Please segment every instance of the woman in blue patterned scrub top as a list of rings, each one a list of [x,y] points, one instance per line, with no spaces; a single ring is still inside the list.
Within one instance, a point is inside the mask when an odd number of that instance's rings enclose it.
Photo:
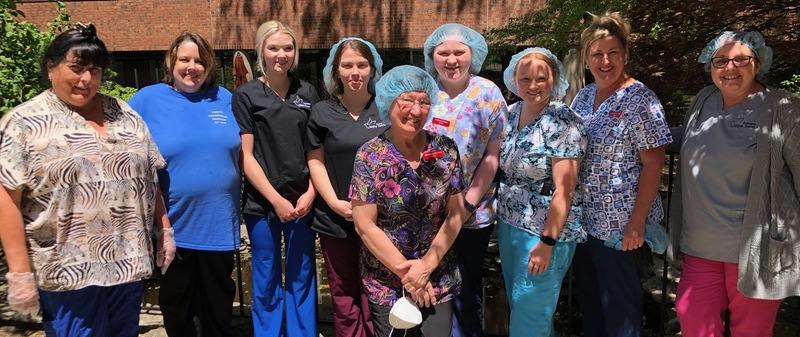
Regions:
[[[571,106],[582,118],[588,134],[589,144],[581,169],[581,206],[588,239],[576,249],[574,265],[585,336],[641,336],[642,324],[642,290],[633,252],[644,244],[646,220],[658,224],[664,216],[658,191],[665,154],[665,146],[672,141],[661,104],[655,94],[643,84],[625,73],[624,66],[627,61],[630,25],[616,13],[593,17],[593,23],[581,34],[582,54],[596,82],[580,90]],[[621,251],[613,248],[612,240],[622,235]]]
[[[511,312],[509,331],[510,336],[553,336],[552,317],[555,311],[562,281],[571,262],[577,243],[586,240],[586,234],[580,223],[580,210],[574,196],[580,162],[587,145],[586,135],[579,116],[561,101],[568,86],[561,63],[549,50],[541,48],[529,48],[513,56],[504,76],[506,87],[524,100],[510,106],[500,157],[501,180],[498,195],[498,236],[503,274]]]

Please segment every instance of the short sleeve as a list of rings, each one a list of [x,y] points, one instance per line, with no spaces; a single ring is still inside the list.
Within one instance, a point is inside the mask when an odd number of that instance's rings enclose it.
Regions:
[[[306,137],[309,149],[316,149],[322,147],[328,130],[319,124],[322,118],[322,112],[326,108],[322,106],[324,102],[313,104],[309,119],[307,124]]]
[[[491,131],[489,138],[489,143],[501,137],[500,140],[504,135],[505,126],[507,122],[508,108],[504,98],[500,90],[496,85],[491,89],[489,98],[492,109],[492,113],[489,122],[489,127]]]
[[[0,159],[0,183],[6,188],[10,190],[17,190],[26,185],[32,182],[33,173],[29,166],[30,160],[29,161],[30,154],[27,149],[25,135],[27,134],[19,124],[19,120],[12,117],[10,112],[0,122]]]
[[[632,139],[632,143],[639,149],[650,149],[666,145],[672,143],[672,137],[668,126],[665,119],[664,109],[657,98],[654,93],[648,91],[643,101],[636,106],[636,110],[629,120]]]
[[[154,169],[159,170],[165,168],[167,164],[165,160],[158,149],[156,144],[149,131],[145,125],[144,127],[145,134],[145,138],[148,143],[148,159],[150,164]]]
[[[353,175],[351,181],[349,196],[350,200],[359,200],[366,203],[375,204],[377,203],[377,193],[374,179],[373,179],[371,163],[372,163],[369,159],[370,155],[373,149],[367,145],[371,143],[367,143],[358,150],[354,162]]]
[[[232,112],[239,126],[241,135],[249,133],[252,134],[253,122],[251,112],[252,103],[248,95],[245,91],[248,86],[246,84],[234,92],[232,102]]]
[[[582,122],[579,117],[565,106],[559,113],[557,117],[553,119],[553,126],[546,129],[548,134],[544,137],[547,142],[549,156],[555,158],[580,158],[584,156],[588,145],[588,141],[586,131]]]

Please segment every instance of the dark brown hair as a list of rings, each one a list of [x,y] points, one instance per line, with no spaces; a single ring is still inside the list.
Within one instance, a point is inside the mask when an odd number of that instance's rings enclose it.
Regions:
[[[215,84],[216,76],[216,60],[213,48],[203,37],[198,34],[191,32],[183,32],[176,38],[170,46],[165,55],[165,60],[166,72],[162,82],[170,85],[174,84],[173,68],[177,60],[177,50],[182,43],[187,42],[191,42],[197,45],[200,59],[204,67],[206,78],[201,88],[206,88]]]

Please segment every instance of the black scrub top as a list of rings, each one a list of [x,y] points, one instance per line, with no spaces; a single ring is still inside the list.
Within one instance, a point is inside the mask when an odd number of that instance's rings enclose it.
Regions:
[[[306,126],[312,105],[319,101],[316,89],[308,83],[290,76],[290,87],[285,100],[281,99],[275,92],[258,79],[250,81],[239,87],[234,93],[232,106],[234,115],[239,125],[241,134],[251,133],[254,139],[253,154],[273,187],[285,198],[294,205],[299,197],[308,190],[309,176],[305,152],[309,149],[306,137]],[[245,179],[244,192],[244,213],[261,216],[276,218],[273,207],[258,190]]]
[[[357,119],[353,119],[344,106],[337,99],[329,99],[318,103],[313,106],[307,129],[308,142],[311,149],[323,148],[326,169],[333,188],[338,199],[349,200],[349,190],[355,157],[358,150],[363,144],[384,132],[388,129],[388,124],[379,120],[377,107],[371,98]],[[352,222],[345,220],[329,207],[322,198],[318,197],[315,203],[315,218],[312,224],[312,228],[321,233],[340,238],[355,234]]]

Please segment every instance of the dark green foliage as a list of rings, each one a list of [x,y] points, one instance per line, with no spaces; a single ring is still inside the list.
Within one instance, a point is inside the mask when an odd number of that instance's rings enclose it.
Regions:
[[[703,47],[723,30],[755,30],[764,34],[767,44],[774,49],[774,64],[764,81],[769,85],[789,87],[794,83],[795,93],[800,79],[794,74],[800,74],[800,54],[796,51],[800,38],[800,6],[796,1],[776,0],[753,0],[733,2],[718,0],[687,1],[683,0],[664,0],[657,2],[646,0],[556,0],[548,2],[545,8],[533,11],[509,22],[506,26],[486,32],[487,38],[500,53],[507,53],[508,46],[521,45],[537,45],[547,47],[562,58],[570,48],[578,47],[580,33],[589,23],[587,12],[598,14],[608,11],[617,11],[630,20],[633,33],[630,49],[629,72],[656,92],[667,110],[671,124],[679,121],[690,98],[704,86],[710,84],[710,77],[696,60]]]

